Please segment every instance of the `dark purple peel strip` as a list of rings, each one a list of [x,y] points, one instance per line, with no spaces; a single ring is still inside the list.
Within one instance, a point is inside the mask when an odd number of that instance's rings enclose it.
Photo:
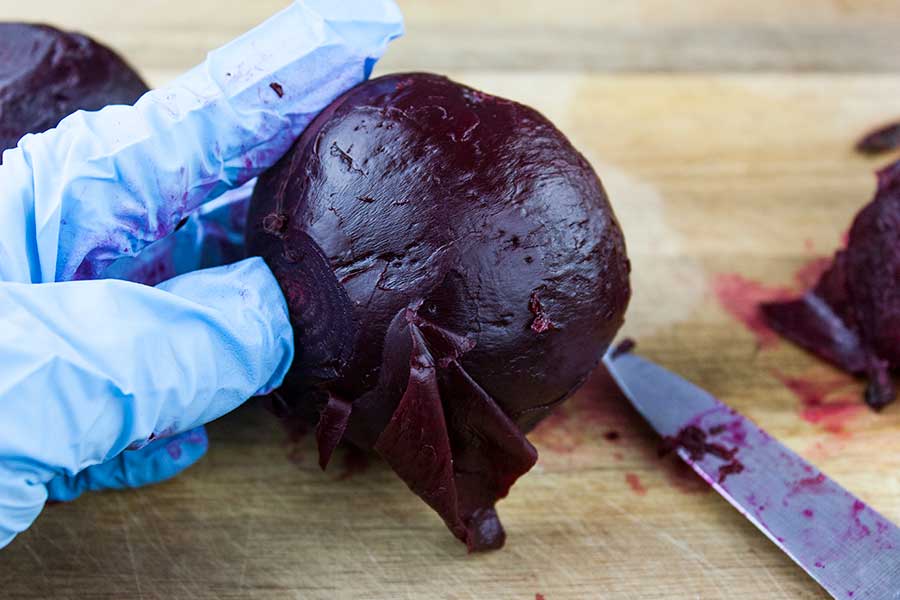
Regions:
[[[501,548],[505,540],[505,533],[494,508],[495,503],[506,496],[514,483],[534,466],[538,457],[537,451],[520,430],[489,395],[470,377],[457,361],[452,361],[441,375],[441,388],[447,400],[445,407],[450,427],[450,435],[454,461],[454,470],[460,513],[468,531],[468,547],[471,552]]]
[[[316,431],[316,436],[319,455],[319,466],[325,470],[336,448],[342,439],[346,430],[352,410],[352,404],[330,393],[328,400],[322,411]]]
[[[426,346],[424,338],[416,326],[410,325],[409,329],[412,341],[409,380],[402,398],[390,421],[376,442],[375,449],[407,484],[411,490],[419,496],[441,516],[452,533],[463,542],[467,541],[467,531],[459,515],[456,490],[453,478],[453,463],[449,439],[438,387],[435,362]]]
[[[875,410],[879,411],[893,402],[896,397],[897,393],[896,387],[890,374],[888,362],[873,357],[867,372],[869,382],[866,389],[864,398],[866,403]]]
[[[488,394],[466,372],[457,360],[474,346],[469,339],[438,327],[417,315],[414,309],[408,309],[404,315],[411,344],[408,381],[403,396],[390,421],[376,442],[375,449],[392,467],[411,489],[439,514],[453,533],[473,552],[501,548],[505,541],[505,533],[494,508],[496,502],[507,495],[513,483],[536,463],[537,452],[514,423]]]
[[[769,326],[777,332],[802,347],[850,373],[860,374],[866,371],[868,352],[862,345],[857,334],[846,326],[843,320],[834,313],[831,308],[823,299],[813,292],[809,292],[799,299],[788,301],[762,304],[760,308]]]
[[[856,148],[860,153],[871,155],[879,154],[900,148],[900,123],[894,123],[875,130],[871,132],[858,141]]]

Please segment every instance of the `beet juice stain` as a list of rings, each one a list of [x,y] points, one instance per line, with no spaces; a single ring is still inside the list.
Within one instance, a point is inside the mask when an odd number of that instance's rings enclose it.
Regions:
[[[576,391],[596,366],[622,323],[630,294],[629,267],[622,236],[599,179],[586,161],[548,120],[528,107],[467,88],[435,74],[405,74],[374,79],[351,90],[319,115],[283,159],[258,181],[248,219],[248,250],[265,258],[282,287],[293,320],[298,356],[281,392],[293,412],[319,424],[320,461],[325,465],[340,440],[377,452],[473,551],[501,546],[504,535],[492,506],[536,460],[536,451],[524,435]]]
[[[647,494],[647,488],[643,484],[640,478],[637,474],[629,472],[625,474],[626,482],[634,493],[639,496],[643,496]]]
[[[797,396],[801,404],[800,417],[809,423],[822,427],[826,432],[837,435],[847,435],[846,425],[864,411],[865,407],[857,398],[849,395],[847,391],[855,382],[847,377],[840,378],[828,377],[821,375],[800,377],[787,375],[777,370],[772,370],[772,374]]]

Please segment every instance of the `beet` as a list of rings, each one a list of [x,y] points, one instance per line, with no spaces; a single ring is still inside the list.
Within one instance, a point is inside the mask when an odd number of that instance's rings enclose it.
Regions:
[[[110,104],[132,104],[149,89],[138,75],[113,51],[82,35],[64,32],[47,26],[15,23],[0,23],[0,151],[14,147],[25,134],[43,132],[56,126],[62,119],[78,110],[98,110]]]
[[[589,164],[548,120],[534,110],[430,74],[391,75],[362,84],[335,101],[307,129],[291,151],[258,181],[247,226],[249,251],[265,258],[285,291],[294,324],[297,358],[280,394],[282,409],[315,422],[323,467],[340,440],[378,452],[419,497],[439,513],[451,531],[473,551],[500,547],[506,538],[493,506],[536,461],[537,453],[524,435],[580,386],[595,367],[621,325],[630,294],[629,269],[623,238],[600,182]]]
[[[762,305],[763,314],[771,327],[796,343],[850,373],[869,376],[869,383],[865,397],[868,404],[877,410],[892,402],[896,395],[890,371],[900,369],[900,161],[879,172],[877,197],[856,216],[849,234],[847,247],[836,254],[833,264],[821,277],[815,287],[799,299]]]
[[[856,147],[860,153],[874,155],[900,148],[900,123],[896,123],[881,127],[869,133],[859,140]]]

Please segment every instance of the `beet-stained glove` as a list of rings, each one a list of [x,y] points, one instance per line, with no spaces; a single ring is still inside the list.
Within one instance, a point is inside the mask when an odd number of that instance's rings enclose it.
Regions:
[[[202,425],[230,411],[250,397],[278,387],[293,359],[293,344],[286,306],[276,280],[260,258],[185,274],[154,287],[120,279],[150,281],[171,267],[169,274],[227,258],[227,251],[206,255],[210,218],[194,216],[167,247],[165,242],[181,221],[202,205],[251,180],[280,158],[313,117],[341,93],[366,78],[389,41],[402,33],[402,18],[392,0],[299,0],[283,12],[209,56],[205,63],[164,88],[148,93],[132,107],[114,106],[95,113],[77,112],[48,133],[23,137],[17,148],[4,153],[0,171],[0,463],[0,548],[31,524],[49,498],[70,500],[84,490],[141,485],[171,477],[197,460],[207,448]]]

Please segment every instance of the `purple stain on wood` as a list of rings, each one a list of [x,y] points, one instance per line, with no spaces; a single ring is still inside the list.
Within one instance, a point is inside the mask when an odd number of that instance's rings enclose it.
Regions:
[[[647,490],[646,488],[637,474],[629,472],[625,474],[625,478],[626,482],[634,493],[639,496],[643,496],[647,494]]]
[[[713,282],[713,288],[719,303],[731,316],[742,323],[755,337],[759,348],[766,349],[775,347],[778,343],[778,337],[766,323],[759,307],[760,303],[777,299],[790,298],[794,293],[791,288],[771,286],[749,279],[738,274],[722,274],[717,276]]]
[[[773,369],[772,374],[788,388],[801,401],[800,414],[802,419],[812,424],[820,426],[826,431],[837,435],[846,433],[846,425],[866,408],[859,400],[836,394],[855,383],[847,378],[835,378],[818,376],[810,377],[789,376]]]

